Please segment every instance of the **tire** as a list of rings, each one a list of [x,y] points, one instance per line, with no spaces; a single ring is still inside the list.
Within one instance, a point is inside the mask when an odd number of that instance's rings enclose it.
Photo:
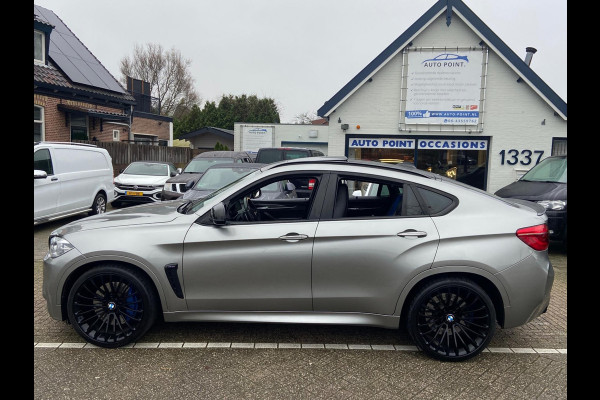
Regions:
[[[156,297],[152,288],[153,283],[142,273],[126,267],[115,265],[100,265],[85,272],[75,282],[69,292],[67,303],[67,313],[69,321],[77,333],[90,343],[100,347],[111,348],[119,347],[135,341],[144,335],[153,324],[156,319],[157,308]]]
[[[428,283],[418,291],[410,303],[407,320],[408,331],[415,344],[430,357],[444,361],[462,361],[473,357],[480,353],[488,344],[492,338],[496,328],[496,315],[494,306],[490,298],[482,288],[471,280],[460,278],[442,278]]]
[[[92,209],[89,213],[90,216],[105,213],[106,211],[107,204],[107,200],[105,195],[101,193],[98,193],[95,197],[92,205]]]

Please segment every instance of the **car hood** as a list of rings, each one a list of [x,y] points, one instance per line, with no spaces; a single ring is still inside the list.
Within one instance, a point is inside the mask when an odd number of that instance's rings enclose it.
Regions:
[[[198,179],[204,174],[202,173],[183,173],[171,178],[170,178],[165,182],[170,183],[186,183],[192,181],[198,181]]]
[[[182,215],[177,212],[177,208],[186,201],[179,200],[168,201],[130,207],[109,212],[89,217],[74,221],[55,230],[51,235],[57,235],[62,236],[79,231],[146,224],[153,224],[170,222]]]
[[[165,183],[169,177],[167,176],[138,175],[130,174],[121,174],[115,178],[115,183],[127,185],[159,185]]]
[[[500,197],[507,198],[514,198],[532,201],[549,200],[567,200],[567,183],[544,182],[522,181],[516,181],[498,190],[495,194]]]

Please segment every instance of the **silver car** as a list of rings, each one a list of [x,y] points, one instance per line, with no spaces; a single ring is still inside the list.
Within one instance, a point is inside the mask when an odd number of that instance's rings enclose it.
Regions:
[[[498,324],[505,329],[523,325],[547,310],[554,274],[548,255],[547,217],[542,206],[528,201],[503,199],[432,173],[398,165],[353,161],[340,157],[315,157],[272,163],[196,201],[178,200],[123,209],[75,221],[50,233],[49,252],[44,260],[44,294],[51,317],[68,321],[85,340],[100,347],[118,347],[139,340],[159,317],[167,321],[209,321],[370,325],[392,329],[406,328],[417,346],[429,355],[440,360],[460,361],[475,356],[487,346]],[[308,198],[260,200],[261,190],[273,182],[299,179],[315,182]],[[363,196],[351,195],[369,184],[377,184],[377,191]]]

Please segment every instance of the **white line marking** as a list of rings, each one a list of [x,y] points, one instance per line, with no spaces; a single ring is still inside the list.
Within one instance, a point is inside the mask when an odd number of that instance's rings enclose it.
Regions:
[[[330,344],[308,343],[257,343],[239,342],[235,343],[221,342],[139,342],[137,343],[131,343],[121,347],[118,349],[133,348],[155,349],[192,348],[196,349],[201,348],[224,348],[285,349],[321,349],[344,350],[367,350],[378,351],[385,350],[408,351],[420,351],[415,345],[379,345],[357,344]],[[487,347],[482,352],[488,353],[523,354],[567,354],[567,349],[537,348]],[[54,342],[34,342],[34,348],[65,348],[78,349],[83,348],[87,349],[91,348],[102,349],[101,347],[90,344],[92,343],[72,342],[66,342],[62,343]]]

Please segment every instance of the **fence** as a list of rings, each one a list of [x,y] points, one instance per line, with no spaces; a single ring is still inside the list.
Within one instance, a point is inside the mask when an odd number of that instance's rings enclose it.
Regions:
[[[91,144],[106,149],[112,158],[113,168],[115,176],[119,174],[121,169],[123,169],[132,162],[137,161],[162,161],[174,163],[177,168],[184,168],[193,157],[205,151],[201,149],[193,149],[185,147],[172,147],[148,145],[135,144],[120,142],[111,142],[89,141],[75,140],[72,142]]]

